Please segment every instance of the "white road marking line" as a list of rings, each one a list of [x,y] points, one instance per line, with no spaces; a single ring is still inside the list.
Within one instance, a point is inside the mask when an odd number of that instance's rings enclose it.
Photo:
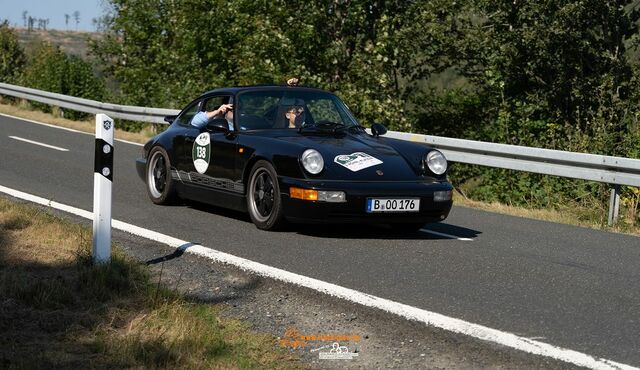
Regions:
[[[136,146],[140,146],[140,147],[144,146],[144,144],[133,142],[122,139],[115,138],[114,140],[120,142]]]
[[[88,135],[95,136],[95,134],[78,130],[50,124],[37,121],[28,119],[7,114],[4,113],[0,113],[0,116],[3,116],[18,120],[20,120],[32,123],[49,127],[68,131]],[[114,140],[128,144],[138,146],[143,146],[143,144],[133,142],[121,139],[114,139]]]
[[[111,225],[116,229],[177,248],[222,263],[229,264],[259,275],[310,289],[361,305],[379,309],[415,321],[422,322],[428,325],[533,354],[552,358],[579,366],[595,369],[608,369],[640,370],[639,368],[559,347],[495,329],[465,321],[354,290],[316,279],[293,273],[199,245],[114,219]],[[0,185],[0,192],[25,200],[53,208],[89,219],[94,219],[91,212],[49,200]]]
[[[473,241],[473,239],[471,238],[460,237],[444,233],[442,233],[434,231],[427,229],[420,229],[420,231],[428,233],[435,235],[444,237],[448,238],[453,239],[464,241]]]
[[[69,151],[68,149],[51,145],[31,140],[15,136],[7,136],[10,138],[20,141],[45,147],[56,150],[65,152]]]

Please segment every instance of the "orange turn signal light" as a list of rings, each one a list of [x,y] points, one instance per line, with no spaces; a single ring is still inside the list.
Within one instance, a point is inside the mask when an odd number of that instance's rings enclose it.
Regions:
[[[302,188],[290,187],[290,197],[292,198],[305,200],[316,201],[318,200],[318,194],[317,190],[303,189]]]

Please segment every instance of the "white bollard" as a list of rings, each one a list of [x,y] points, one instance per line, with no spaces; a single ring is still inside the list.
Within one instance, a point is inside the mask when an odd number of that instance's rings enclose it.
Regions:
[[[611,226],[615,225],[618,219],[620,202],[620,198],[621,186],[616,184],[611,190],[610,199],[609,210],[608,221],[608,225]]]
[[[112,196],[113,166],[113,138],[114,124],[113,120],[104,114],[96,114],[96,121],[95,153],[94,168],[94,196],[93,211],[94,215],[93,226],[93,258],[94,264],[102,264],[110,262],[111,252],[111,218]]]

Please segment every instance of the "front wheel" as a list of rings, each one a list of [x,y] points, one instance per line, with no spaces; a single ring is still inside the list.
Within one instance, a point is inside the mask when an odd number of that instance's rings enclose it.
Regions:
[[[257,228],[265,230],[273,230],[282,224],[283,218],[282,205],[276,171],[270,163],[260,159],[253,167],[249,177],[247,195],[247,208],[251,219]]]
[[[147,193],[154,204],[169,204],[175,201],[176,196],[173,182],[171,177],[169,157],[166,151],[161,147],[154,147],[150,152],[146,170],[146,175]]]

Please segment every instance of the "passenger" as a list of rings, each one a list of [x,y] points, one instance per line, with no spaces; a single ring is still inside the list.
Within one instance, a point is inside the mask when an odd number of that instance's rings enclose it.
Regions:
[[[229,126],[229,130],[232,131],[233,129],[233,104],[223,104],[215,110],[207,112],[202,111],[198,113],[193,117],[190,124],[201,129],[205,127],[210,119],[217,118],[225,118]]]

